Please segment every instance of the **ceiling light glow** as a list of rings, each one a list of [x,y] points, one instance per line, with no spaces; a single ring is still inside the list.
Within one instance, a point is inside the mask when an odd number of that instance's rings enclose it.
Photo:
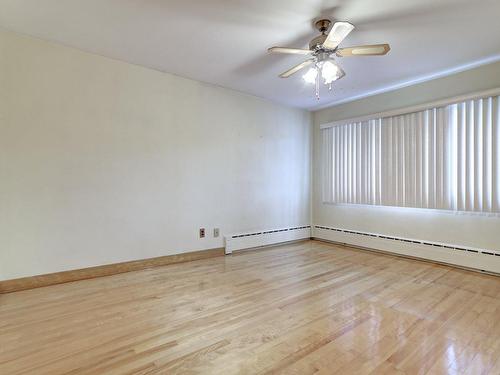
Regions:
[[[316,79],[318,75],[318,71],[316,67],[312,67],[314,68],[311,68],[302,76],[303,80],[307,83],[313,84],[316,83]]]
[[[337,80],[342,77],[343,73],[339,66],[333,62],[331,61],[326,61],[322,64],[321,71],[321,75],[324,80],[324,83],[327,85],[331,84],[333,81]]]

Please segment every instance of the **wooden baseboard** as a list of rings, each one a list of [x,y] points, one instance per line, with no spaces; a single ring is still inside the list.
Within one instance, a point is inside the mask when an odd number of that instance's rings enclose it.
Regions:
[[[185,253],[171,255],[140,260],[118,263],[67,271],[34,276],[8,280],[0,281],[0,294],[13,292],[41,287],[75,281],[111,275],[172,264],[197,260],[220,256],[224,256],[224,248],[216,248],[212,249]]]

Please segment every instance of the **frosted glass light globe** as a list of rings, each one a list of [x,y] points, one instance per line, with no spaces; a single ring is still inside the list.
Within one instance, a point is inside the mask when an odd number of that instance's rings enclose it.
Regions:
[[[342,73],[339,67],[334,63],[330,61],[325,61],[322,65],[321,70],[321,74],[325,84],[329,84],[338,79],[342,76]]]
[[[315,68],[310,68],[302,77],[305,82],[308,83],[314,84],[316,81],[316,80],[318,73],[317,69],[314,67]]]

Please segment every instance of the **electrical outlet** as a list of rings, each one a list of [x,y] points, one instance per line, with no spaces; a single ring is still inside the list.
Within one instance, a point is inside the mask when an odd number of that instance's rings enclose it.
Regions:
[[[219,228],[214,228],[213,231],[213,237],[219,237]]]
[[[199,231],[199,238],[204,238],[205,236],[205,228],[200,228]]]

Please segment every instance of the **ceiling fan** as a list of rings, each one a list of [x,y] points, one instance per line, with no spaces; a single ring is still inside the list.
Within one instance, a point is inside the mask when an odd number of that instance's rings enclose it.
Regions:
[[[312,66],[303,77],[306,83],[316,83],[316,96],[319,100],[319,92],[320,74],[323,79],[325,84],[331,89],[332,82],[342,78],[345,74],[341,67],[337,64],[333,58],[334,54],[339,57],[364,56],[384,55],[389,52],[390,48],[389,44],[363,45],[343,48],[339,48],[340,44],[355,27],[349,22],[340,21],[334,23],[329,33],[327,32],[332,22],[328,19],[322,19],[315,22],[315,26],[322,34],[312,39],[309,44],[309,49],[292,48],[284,47],[272,47],[267,50],[272,53],[295,54],[311,56],[310,58],[299,64],[280,74],[280,78],[287,78],[308,66]]]

